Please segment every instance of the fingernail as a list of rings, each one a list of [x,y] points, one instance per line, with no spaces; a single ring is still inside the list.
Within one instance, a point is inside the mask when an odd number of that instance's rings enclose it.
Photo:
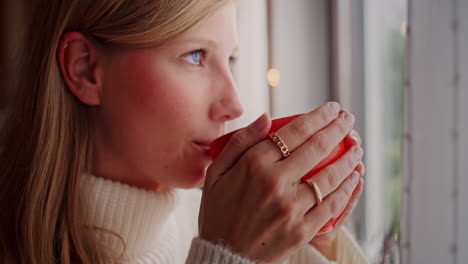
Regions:
[[[341,116],[344,121],[346,125],[351,126],[353,125],[354,121],[354,116],[348,113],[345,112],[341,114],[343,115]]]
[[[256,131],[262,131],[268,124],[268,119],[269,119],[267,114],[265,113],[264,113],[256,120],[251,124],[251,127]]]
[[[350,177],[350,181],[354,184],[356,184],[359,178],[359,174],[355,171],[354,170]]]
[[[359,147],[354,147],[353,150],[353,152],[356,156],[361,157],[363,153],[362,149]]]
[[[328,106],[333,114],[337,114],[338,113],[340,109],[340,105],[338,103],[334,102],[330,102],[329,101]]]
[[[359,138],[359,137],[358,133],[354,130],[353,129],[350,133],[350,136],[355,138]]]

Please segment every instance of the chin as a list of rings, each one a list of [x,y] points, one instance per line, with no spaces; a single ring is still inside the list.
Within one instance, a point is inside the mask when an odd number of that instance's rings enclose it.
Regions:
[[[186,189],[199,188],[203,187],[206,176],[206,168],[202,169],[198,169],[188,174],[191,175],[184,178],[185,180],[180,188]]]
[[[179,188],[186,189],[200,188],[203,187],[205,178],[204,176],[203,178],[199,180],[187,181],[182,184]]]

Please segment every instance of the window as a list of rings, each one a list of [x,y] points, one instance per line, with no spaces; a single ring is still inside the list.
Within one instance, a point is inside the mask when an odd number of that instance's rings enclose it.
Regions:
[[[361,244],[372,263],[399,263],[399,255],[400,208],[402,188],[402,153],[403,97],[406,45],[406,1],[363,0],[361,1],[333,1],[331,19],[333,32],[332,36],[333,48],[333,95],[357,116],[357,129],[364,138],[365,160],[367,170],[365,178],[365,192],[360,203],[360,208],[356,211],[351,225],[358,237]]]
[[[400,222],[400,199],[402,191],[402,168],[403,95],[406,36],[406,1],[364,0],[364,7],[364,101],[366,148],[366,162],[369,176],[367,180],[365,206],[365,246],[375,261],[382,263],[395,263],[399,261],[398,250]]]

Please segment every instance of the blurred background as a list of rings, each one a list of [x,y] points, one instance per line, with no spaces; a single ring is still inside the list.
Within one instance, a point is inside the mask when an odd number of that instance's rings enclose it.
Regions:
[[[240,55],[234,71],[240,96],[245,108],[245,115],[227,125],[228,131],[245,126],[265,112],[276,118],[310,111],[326,101],[337,101],[356,116],[356,129],[362,136],[367,170],[365,177],[365,191],[348,227],[355,235],[372,263],[468,263],[468,230],[464,225],[468,220],[468,116],[468,80],[468,0],[427,1],[405,0],[239,0],[239,21]],[[15,41],[21,36],[21,1],[1,1],[0,83],[0,111],[8,97],[12,77],[19,74],[15,69],[17,45]]]

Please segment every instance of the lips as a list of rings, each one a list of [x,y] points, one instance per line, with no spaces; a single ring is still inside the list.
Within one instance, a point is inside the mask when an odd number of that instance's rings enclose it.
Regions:
[[[207,155],[210,155],[211,151],[211,147],[209,146],[209,142],[207,141],[194,141],[193,143],[197,149],[201,151],[203,153]]]

